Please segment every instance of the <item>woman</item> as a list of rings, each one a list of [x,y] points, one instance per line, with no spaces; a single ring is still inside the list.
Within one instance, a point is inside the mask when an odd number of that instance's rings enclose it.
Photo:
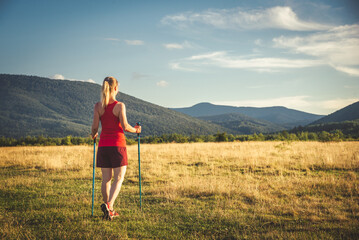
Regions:
[[[104,219],[112,220],[113,217],[119,216],[113,208],[114,203],[120,191],[125,174],[127,165],[127,160],[126,141],[124,131],[135,133],[140,133],[142,128],[138,126],[134,127],[128,124],[127,120],[125,104],[116,100],[116,96],[118,92],[118,81],[113,77],[106,77],[103,82],[101,97],[101,102],[96,103],[94,107],[94,114],[92,128],[92,138],[96,138],[98,135],[99,122],[101,121],[102,129],[99,142],[97,154],[97,162],[96,166],[101,168],[102,174],[102,181],[101,190],[104,202],[101,206],[101,208],[104,213]],[[114,179],[112,184],[110,183],[113,175]]]

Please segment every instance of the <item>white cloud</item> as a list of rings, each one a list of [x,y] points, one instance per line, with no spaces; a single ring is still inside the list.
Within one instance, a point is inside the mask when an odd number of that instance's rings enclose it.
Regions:
[[[302,37],[285,37],[283,36],[273,39],[276,48],[284,48],[294,53],[304,54],[316,57],[325,63],[337,70],[353,76],[359,76],[359,24],[351,25],[339,26],[324,32],[317,33]]]
[[[324,65],[330,66],[336,70],[355,77],[359,77],[359,25],[355,24],[336,27],[327,31],[316,33],[303,37],[289,37],[281,36],[273,39],[274,47],[279,48],[288,49],[290,53],[299,54],[304,54],[312,59],[300,58],[301,59],[283,58],[243,56],[234,56],[225,51],[220,51],[197,55],[187,58],[178,60],[173,63],[176,69],[178,70],[193,69],[194,66],[214,66],[222,68],[250,69],[262,72],[274,72],[289,68],[303,68]],[[261,44],[261,40],[257,39],[254,43],[258,45]]]
[[[175,63],[172,63],[171,68],[178,70],[189,70],[195,71],[195,66],[196,68],[209,66],[213,67],[239,69],[249,69],[261,72],[274,72],[282,70],[280,69],[297,68],[303,68],[316,66],[324,64],[320,60],[302,59],[297,59],[275,58],[265,58],[242,56],[231,56],[225,51],[218,51],[199,55],[195,55],[185,59],[179,60]]]
[[[137,72],[133,72],[132,75],[131,80],[139,80],[141,79],[151,77],[148,75],[142,74]]]
[[[171,62],[173,63],[169,63],[169,67],[174,70],[187,71],[191,72],[198,71],[198,70],[191,68],[180,66],[182,65],[178,62]]]
[[[156,83],[156,85],[160,87],[165,87],[169,85],[169,83],[163,80]]]
[[[219,29],[283,29],[295,31],[309,31],[330,29],[329,25],[313,22],[301,20],[291,8],[287,6],[279,6],[271,8],[256,10],[245,10],[240,8],[228,9],[211,9],[201,12],[188,12],[172,15],[165,16],[161,21],[163,24],[172,25],[176,27],[183,28],[195,24],[204,24],[212,26]]]
[[[236,55],[231,55],[225,51],[219,51],[197,55],[187,58],[177,60],[170,63],[170,68],[175,70],[190,71],[197,71],[201,68],[207,66],[213,66],[222,68],[249,69],[261,72],[276,72],[286,69],[302,68],[327,65],[338,71],[351,76],[359,77],[359,24],[339,26],[335,26],[308,21],[302,19],[298,17],[291,7],[283,6],[279,6],[271,8],[246,11],[240,8],[228,9],[211,9],[200,12],[188,12],[165,16],[162,20],[162,23],[182,28],[187,27],[202,27],[205,25],[220,29],[269,29],[271,28],[298,31],[317,31],[306,36],[300,35],[295,37],[283,36],[277,37],[273,39],[275,49],[276,48],[288,49],[288,53],[295,53],[290,57],[265,57]],[[181,49],[185,48],[183,44],[175,43],[164,44],[167,49]],[[254,40],[254,44],[263,48],[263,40],[259,38]],[[255,53],[263,53],[258,48],[251,50]]]
[[[104,38],[104,40],[111,41],[122,41],[120,39],[116,38]]]
[[[166,49],[170,49],[170,50],[174,49],[178,49],[193,48],[192,43],[191,45],[188,41],[184,41],[184,42],[180,44],[178,43],[173,43],[163,44],[163,45]]]
[[[51,77],[53,79],[59,80],[63,80],[66,78],[62,75],[60,74],[56,74]]]
[[[337,70],[343,72],[349,75],[358,77],[359,75],[359,68],[354,68],[339,66],[332,66]]]
[[[88,82],[95,83],[95,81],[94,80],[90,78],[86,80],[82,80],[69,78],[65,78],[63,75],[59,74],[57,74],[53,75],[52,77],[50,77],[51,79],[60,80],[78,81],[84,82]]]
[[[126,44],[131,45],[144,45],[144,41],[140,40],[125,40]]]
[[[170,43],[168,44],[164,44],[164,47],[168,49],[183,49],[184,47],[183,45],[174,43]]]
[[[319,102],[318,105],[326,109],[334,111],[334,110],[338,110],[347,106],[355,102],[359,101],[359,98],[352,98],[348,99],[336,98],[338,99],[327,100]]]
[[[143,45],[145,44],[144,41],[140,40],[123,40],[116,38],[104,38],[104,40],[109,41],[115,41],[120,42],[124,41],[127,45]]]

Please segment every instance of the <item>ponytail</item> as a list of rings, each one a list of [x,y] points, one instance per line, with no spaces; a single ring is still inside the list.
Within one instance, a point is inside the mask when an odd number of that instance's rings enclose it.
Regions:
[[[110,96],[113,92],[115,87],[118,86],[118,81],[113,77],[106,77],[103,82],[101,96],[101,103],[103,108],[106,108],[109,103]]]
[[[106,81],[104,81],[102,88],[101,99],[102,107],[105,108],[108,104],[109,103],[110,91],[109,83]]]

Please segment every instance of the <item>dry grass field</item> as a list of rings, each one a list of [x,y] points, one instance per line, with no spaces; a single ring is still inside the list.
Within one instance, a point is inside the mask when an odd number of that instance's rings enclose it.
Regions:
[[[95,217],[91,217],[92,146],[40,147],[22,147],[0,148],[0,238],[17,238],[106,239],[149,238],[172,239],[254,239],[262,238],[279,239],[323,238],[330,239],[356,239],[359,233],[359,142],[340,142],[330,143],[308,142],[235,142],[233,143],[204,143],[141,145],[141,157],[143,201],[143,212],[138,210],[138,176],[137,145],[128,146],[129,164],[124,184],[115,207],[121,213],[121,217],[111,222],[102,221],[99,206],[101,197],[99,189],[101,180],[100,169],[96,170],[96,202]]]

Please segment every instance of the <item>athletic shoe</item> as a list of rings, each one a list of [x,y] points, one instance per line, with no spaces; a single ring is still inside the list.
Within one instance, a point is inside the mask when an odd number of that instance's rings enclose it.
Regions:
[[[109,206],[108,203],[104,203],[102,204],[101,205],[101,210],[102,210],[104,214],[103,219],[108,220],[112,220],[112,216],[113,217],[110,213],[109,207],[107,206]]]
[[[112,217],[119,217],[119,214],[114,210],[110,210],[109,212]]]

